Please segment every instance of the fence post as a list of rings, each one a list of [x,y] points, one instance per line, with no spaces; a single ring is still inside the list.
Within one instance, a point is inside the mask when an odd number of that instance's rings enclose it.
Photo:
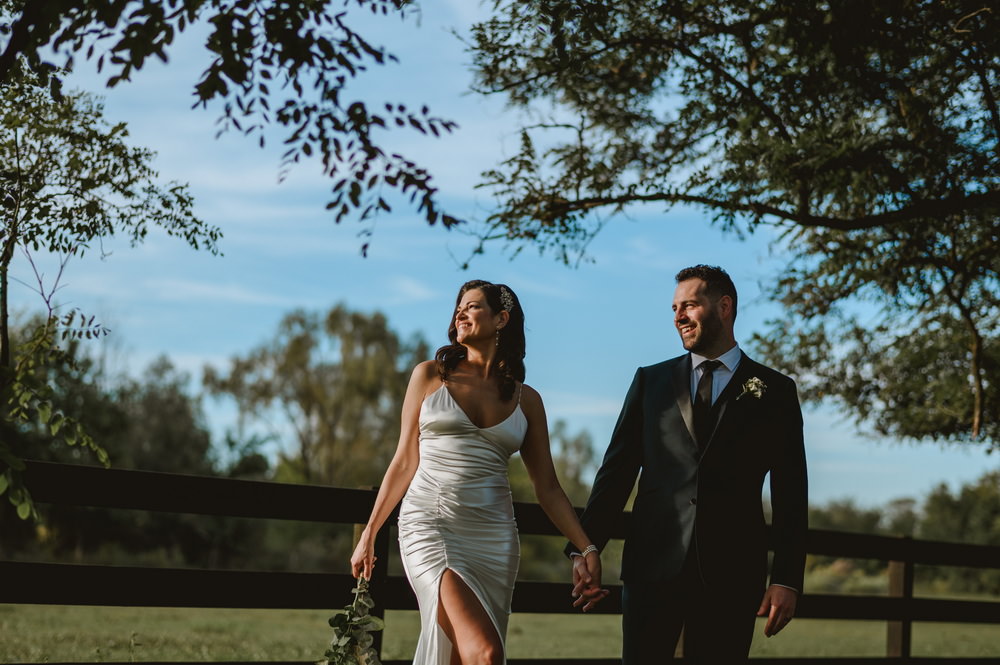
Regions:
[[[899,621],[889,621],[887,627],[887,657],[901,659],[907,662],[911,657],[912,631],[912,622],[909,616],[910,601],[913,597],[914,575],[914,565],[909,553],[910,547],[905,547],[907,560],[903,561],[890,561],[888,570],[889,582],[889,597],[903,598],[906,609],[904,616]],[[912,540],[905,536],[904,540],[907,544]]]

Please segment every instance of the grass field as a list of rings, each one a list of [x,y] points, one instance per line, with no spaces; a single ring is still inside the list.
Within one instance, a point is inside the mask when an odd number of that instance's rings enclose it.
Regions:
[[[321,657],[331,632],[326,623],[329,611],[224,610],[153,608],[103,608],[24,605],[0,605],[0,663],[80,661],[95,662],[278,660],[315,660]],[[617,657],[620,653],[620,619],[616,616],[514,614],[511,619],[507,654],[512,658],[545,657]],[[799,620],[775,638],[765,639],[757,630],[752,651],[752,656],[789,657],[881,656],[885,654],[885,626],[884,622]],[[1000,657],[1000,626],[920,624],[914,625],[914,656]],[[390,659],[411,658],[419,626],[416,612],[388,612],[383,656]]]

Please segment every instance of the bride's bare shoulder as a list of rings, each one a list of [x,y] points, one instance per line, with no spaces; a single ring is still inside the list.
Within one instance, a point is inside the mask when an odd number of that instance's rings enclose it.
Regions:
[[[437,369],[437,364],[435,360],[427,360],[416,365],[411,374],[410,383],[411,387],[416,388],[422,394],[426,394],[438,388],[441,383],[441,379]]]
[[[522,408],[529,409],[535,409],[544,410],[542,398],[540,394],[533,388],[526,384],[521,384],[520,391],[520,401]]]

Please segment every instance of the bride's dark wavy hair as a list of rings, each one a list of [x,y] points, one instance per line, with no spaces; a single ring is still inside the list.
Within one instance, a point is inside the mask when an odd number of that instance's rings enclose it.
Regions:
[[[494,314],[504,310],[501,298],[501,286],[509,293],[514,304],[509,313],[509,319],[506,325],[498,331],[496,375],[499,385],[500,399],[507,402],[513,397],[516,381],[524,382],[525,374],[524,358],[526,351],[526,346],[524,330],[524,315],[518,298],[510,287],[481,280],[471,280],[462,285],[458,293],[448,330],[449,344],[438,349],[435,355],[437,370],[442,380],[446,381],[449,375],[466,355],[465,347],[457,343],[456,312],[465,293],[473,289],[479,289],[484,293],[487,303]]]

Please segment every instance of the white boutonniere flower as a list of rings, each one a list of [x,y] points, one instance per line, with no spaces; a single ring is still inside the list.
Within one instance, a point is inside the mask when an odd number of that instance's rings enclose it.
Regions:
[[[742,387],[743,390],[737,398],[737,400],[748,394],[758,399],[762,398],[767,388],[766,384],[759,378],[755,376],[747,380]]]

